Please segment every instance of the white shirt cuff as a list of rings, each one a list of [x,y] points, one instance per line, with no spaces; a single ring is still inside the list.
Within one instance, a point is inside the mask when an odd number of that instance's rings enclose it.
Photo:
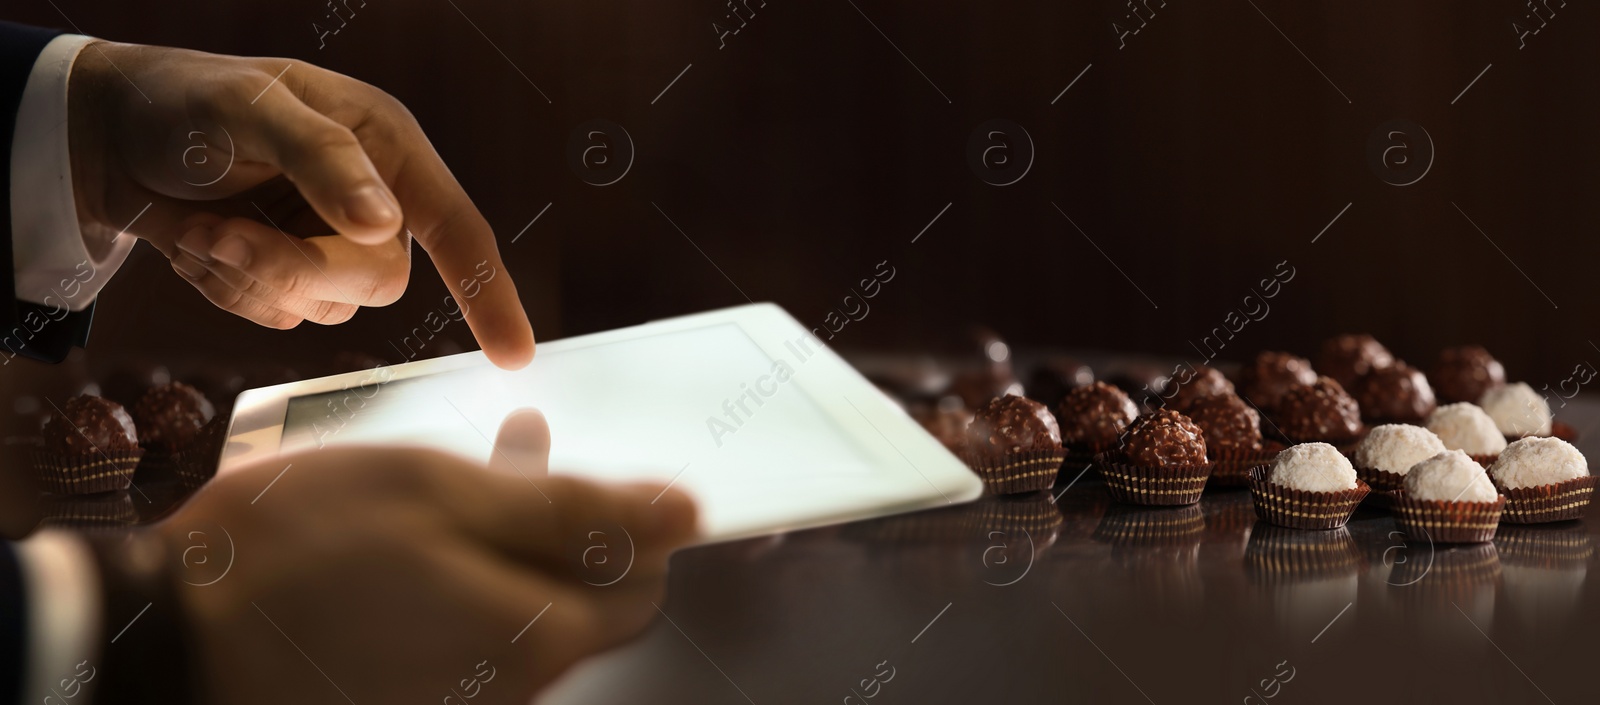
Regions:
[[[49,697],[60,699],[68,693],[56,694],[62,681],[69,682],[94,666],[87,662],[98,654],[95,638],[102,622],[98,572],[91,551],[80,538],[64,531],[44,531],[16,545],[27,602],[27,671],[23,676],[22,703],[54,702]]]
[[[90,252],[79,225],[71,166],[68,121],[68,82],[74,61],[91,37],[70,34],[58,36],[46,45],[33,66],[19,106],[11,153],[11,216],[16,299],[79,311],[87,307],[125,260],[134,243],[134,237],[121,232],[107,245]]]

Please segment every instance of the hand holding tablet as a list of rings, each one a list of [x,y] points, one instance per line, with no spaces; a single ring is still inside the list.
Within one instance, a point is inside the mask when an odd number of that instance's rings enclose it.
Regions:
[[[551,434],[550,473],[616,481],[653,481],[682,489],[699,501],[704,539],[721,541],[969,501],[981,493],[981,483],[965,465],[800,324],[774,305],[750,305],[546,343],[537,364],[515,372],[496,369],[478,352],[248,391],[237,402],[221,473],[287,453],[348,445],[406,445],[437,449],[483,464],[500,462],[493,431],[515,410],[534,406],[547,418]]]
[[[133,539],[132,554],[146,541],[180,571],[173,581],[204,681],[197,702],[280,703],[292,694],[322,693],[344,702],[295,647],[316,655],[317,667],[336,674],[338,687],[367,700],[394,703],[414,696],[417,684],[455,684],[476,676],[494,702],[523,702],[575,663],[632,637],[655,617],[670,552],[693,538],[695,509],[686,496],[660,487],[602,485],[571,477],[538,477],[538,490],[515,473],[496,472],[449,454],[408,448],[331,448],[241,470],[209,483],[178,515]],[[537,477],[545,464],[536,444],[516,452],[514,438],[538,438],[538,414],[517,414],[500,433],[521,471]],[[441,652],[475,656],[456,660],[434,658]],[[396,664],[406,664],[406,678],[394,677]]]

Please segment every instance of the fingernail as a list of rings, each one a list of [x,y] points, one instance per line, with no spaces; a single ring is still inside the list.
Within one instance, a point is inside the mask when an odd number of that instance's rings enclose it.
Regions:
[[[198,226],[191,229],[176,241],[176,245],[180,250],[188,254],[193,258],[201,262],[208,261],[210,256],[209,251],[210,229],[203,226]]]
[[[354,222],[361,225],[376,226],[386,225],[393,222],[398,214],[398,207],[386,190],[373,186],[365,186],[351,195],[346,204],[346,215]]]
[[[217,261],[238,269],[244,269],[249,263],[252,256],[250,245],[242,238],[236,235],[230,235],[225,237],[212,248],[210,252],[211,257]]]
[[[196,281],[204,276],[208,272],[203,264],[195,258],[186,253],[180,252],[171,261],[174,270],[189,281]]]

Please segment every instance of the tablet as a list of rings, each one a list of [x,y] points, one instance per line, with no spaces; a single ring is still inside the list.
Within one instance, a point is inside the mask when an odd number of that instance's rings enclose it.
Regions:
[[[425,446],[488,464],[499,424],[517,408],[537,408],[548,418],[552,439],[550,472],[602,480],[670,482],[698,500],[704,540],[714,542],[850,521],[969,501],[981,494],[981,481],[959,460],[806,328],[774,304],[753,304],[540,344],[535,362],[513,373],[495,368],[480,351],[246,391],[237,400],[219,473],[291,453],[341,445],[366,444]],[[428,330],[420,327],[407,335],[424,336]]]

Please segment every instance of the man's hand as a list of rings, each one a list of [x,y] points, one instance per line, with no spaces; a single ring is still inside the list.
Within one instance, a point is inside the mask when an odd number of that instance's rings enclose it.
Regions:
[[[533,359],[534,337],[510,276],[505,274],[492,230],[438,156],[410,113],[393,97],[362,82],[295,60],[244,58],[173,49],[95,41],[80,53],[69,82],[69,117],[73,176],[85,238],[91,252],[126,228],[171,258],[173,268],[219,307],[270,328],[291,328],[304,321],[330,325],[347,321],[360,306],[384,306],[398,299],[407,284],[412,236],[428,251],[488,357],[502,368],[517,369]]]
[[[180,586],[205,683],[202,701],[235,703],[440,701],[454,692],[480,703],[523,703],[573,663],[636,635],[656,614],[669,552],[693,538],[696,512],[685,495],[656,486],[603,486],[544,473],[549,436],[539,436],[542,417],[522,415],[509,420],[497,443],[501,469],[486,469],[443,455],[414,450],[351,449],[319,451],[219,477],[158,528],[171,554],[198,570]],[[205,533],[205,562],[183,553],[196,543],[196,531]]]

